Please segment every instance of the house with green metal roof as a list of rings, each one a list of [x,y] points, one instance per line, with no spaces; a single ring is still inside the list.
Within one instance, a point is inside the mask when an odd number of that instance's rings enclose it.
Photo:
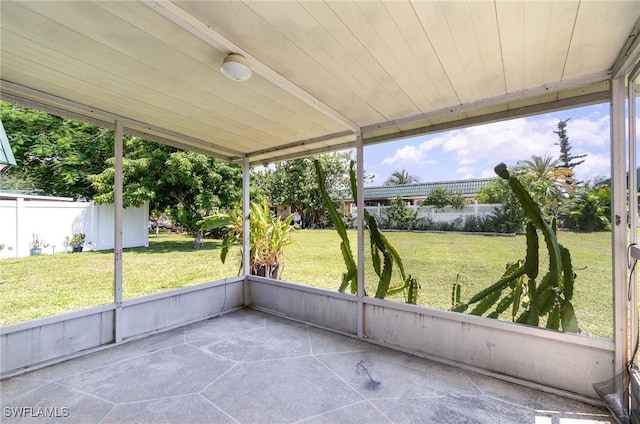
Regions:
[[[399,185],[391,185],[364,187],[363,192],[365,206],[389,205],[391,200],[399,197],[413,205],[417,205],[421,201],[425,199],[431,191],[438,187],[441,187],[453,193],[461,193],[468,200],[474,200],[478,190],[496,179],[494,178],[487,178],[450,181],[419,183]],[[349,209],[354,202],[352,198],[344,201],[345,208]]]

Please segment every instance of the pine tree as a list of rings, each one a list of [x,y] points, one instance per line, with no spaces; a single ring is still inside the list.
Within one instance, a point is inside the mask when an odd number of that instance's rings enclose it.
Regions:
[[[581,159],[587,156],[587,154],[573,156],[571,153],[572,148],[566,131],[567,123],[571,119],[560,120],[557,125],[558,131],[553,132],[558,135],[560,142],[553,145],[560,145],[560,157],[559,157],[561,166],[572,170],[578,165],[579,165],[585,161],[583,160],[576,161],[577,159]]]
[[[566,168],[568,176],[564,181],[565,184],[573,189],[581,183],[575,179],[573,169],[584,162],[583,158],[587,156],[587,154],[577,155],[571,155],[571,150],[572,148],[568,137],[566,127],[570,118],[565,120],[560,120],[557,125],[558,130],[553,132],[560,138],[559,143],[554,143],[554,145],[559,145],[560,147],[559,168]]]

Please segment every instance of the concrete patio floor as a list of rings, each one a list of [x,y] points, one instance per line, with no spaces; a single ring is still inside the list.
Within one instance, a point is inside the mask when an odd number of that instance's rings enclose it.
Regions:
[[[249,309],[243,309],[213,319],[161,333],[38,370],[0,382],[1,423],[27,422],[100,423],[455,423],[490,423],[577,424],[615,422],[605,409],[524,387],[377,346]]]

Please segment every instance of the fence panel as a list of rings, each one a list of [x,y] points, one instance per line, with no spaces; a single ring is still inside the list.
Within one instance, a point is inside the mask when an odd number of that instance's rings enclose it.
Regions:
[[[30,243],[35,235],[48,245],[42,249],[42,254],[52,254],[71,250],[65,244],[65,238],[77,233],[85,233],[85,250],[101,250],[112,249],[114,245],[114,212],[113,205],[96,205],[92,202],[73,202],[38,200],[28,200],[18,198],[14,200],[0,200],[0,242],[4,247],[0,252],[0,258],[21,257],[30,255]],[[123,211],[123,247],[148,246],[148,203],[138,208],[128,208]]]

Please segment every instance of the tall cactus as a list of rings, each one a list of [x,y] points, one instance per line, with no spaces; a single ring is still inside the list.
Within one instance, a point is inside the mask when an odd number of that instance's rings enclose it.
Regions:
[[[502,163],[495,167],[496,174],[507,181],[522,205],[529,220],[526,229],[527,246],[525,259],[509,264],[502,278],[492,285],[476,294],[468,302],[456,304],[451,310],[464,313],[471,305],[475,305],[470,313],[476,315],[485,315],[489,317],[496,318],[511,306],[511,317],[517,322],[538,326],[540,317],[547,315],[547,328],[558,330],[561,326],[564,332],[578,332],[578,323],[572,303],[574,280],[575,276],[571,262],[570,252],[558,242],[555,220],[550,224],[545,221],[538,206],[516,177],[510,175],[505,164]],[[549,268],[546,274],[537,282],[539,270],[539,249],[538,230],[543,234],[549,259]],[[521,301],[524,295],[528,298],[525,310],[520,312]]]
[[[397,251],[379,230],[375,217],[370,215],[365,209],[364,219],[369,230],[371,255],[374,270],[378,277],[378,284],[375,295],[376,298],[384,298],[388,295],[404,291],[406,303],[416,304],[419,286],[416,279],[411,275],[406,273],[401,259]],[[314,164],[318,181],[318,185],[325,205],[341,239],[341,249],[347,270],[343,275],[339,291],[344,292],[349,285],[353,294],[357,293],[357,266],[353,258],[345,225],[340,215],[336,209],[326,190],[325,175],[321,165],[317,159]],[[354,162],[350,162],[350,180],[353,198],[357,200],[357,191]],[[401,281],[395,285],[391,285],[394,263],[400,273]]]

